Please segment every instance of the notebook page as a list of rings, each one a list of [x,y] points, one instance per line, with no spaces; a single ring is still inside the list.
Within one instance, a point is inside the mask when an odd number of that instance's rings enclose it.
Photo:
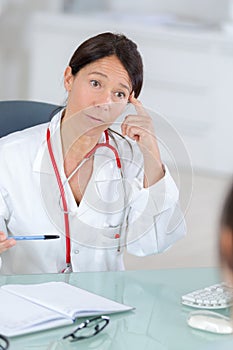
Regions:
[[[28,301],[22,298],[7,292],[0,288],[0,333],[9,336],[14,336],[28,333],[55,327],[72,323],[72,320],[65,318],[60,314],[35,304]]]
[[[50,282],[46,283],[30,285],[4,285],[3,288],[9,292],[18,295],[38,304],[58,312],[73,319],[77,318],[77,317],[94,315],[104,313],[106,314],[131,310],[132,306],[127,306],[105,298],[68,284],[64,282]]]

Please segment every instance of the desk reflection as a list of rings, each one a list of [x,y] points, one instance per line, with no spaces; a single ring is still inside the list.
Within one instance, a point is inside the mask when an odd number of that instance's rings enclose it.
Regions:
[[[195,286],[194,281],[205,279],[206,283],[216,282],[216,273],[207,269],[175,269],[171,270],[137,271],[85,273],[57,274],[15,276],[0,276],[0,284],[11,283],[37,283],[51,281],[63,281],[127,305],[135,306],[135,310],[124,313],[110,315],[110,323],[103,332],[92,338],[68,344],[59,341],[63,336],[71,331],[75,326],[68,326],[42,332],[27,335],[10,339],[12,350],[30,349],[41,350],[54,349],[100,349],[123,350],[132,349],[149,350],[182,349],[184,344],[188,344],[187,348],[196,350],[199,346],[203,346],[203,341],[210,342],[216,338],[213,336],[205,340],[198,334],[193,333],[186,323],[186,316],[190,310],[183,307],[180,303],[181,295]]]

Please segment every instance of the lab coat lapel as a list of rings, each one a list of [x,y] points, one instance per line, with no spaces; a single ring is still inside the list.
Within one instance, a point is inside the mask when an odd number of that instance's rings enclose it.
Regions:
[[[46,136],[48,126],[49,127],[50,133],[50,138],[53,152],[60,175],[63,183],[65,180],[61,140],[60,131],[60,123],[62,114],[62,110],[52,118],[50,124],[46,125],[45,128],[44,138],[39,148],[35,159],[33,165],[33,172],[36,172],[40,174],[40,186],[41,194],[43,205],[53,225],[62,233],[64,233],[64,220],[61,197],[57,181],[54,170],[49,153],[48,148]]]
[[[84,196],[80,204],[78,213],[80,220],[86,222],[91,220],[89,215],[94,215],[93,220],[98,221],[100,226],[104,224],[103,220],[101,220],[101,217],[106,217],[109,213],[113,214],[121,211],[124,206],[123,201],[124,197],[121,174],[119,168],[117,168],[115,157],[112,151],[105,147],[101,147],[96,151],[94,160],[93,173],[85,191]]]
[[[39,148],[33,164],[33,171],[36,172],[54,175],[54,171],[48,149],[46,136],[47,132],[47,128],[49,127],[50,133],[50,139],[54,156],[60,173],[63,171],[63,158],[61,141],[60,130],[60,125],[61,121],[62,111],[58,112],[52,119],[50,123],[46,125],[45,130],[44,137]]]

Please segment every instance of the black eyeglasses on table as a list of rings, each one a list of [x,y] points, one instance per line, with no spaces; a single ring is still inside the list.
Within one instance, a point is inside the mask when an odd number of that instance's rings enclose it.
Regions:
[[[89,338],[94,336],[101,332],[108,324],[110,319],[106,316],[99,316],[88,320],[86,320],[80,324],[78,326],[74,331],[62,337],[64,338],[61,339],[66,339],[71,341],[72,342]]]
[[[96,335],[102,331],[108,324],[110,320],[109,317],[105,316],[98,316],[91,319],[88,319],[84,321],[80,324],[70,333],[62,337],[64,338],[61,339],[66,339],[71,342],[73,342],[81,340],[90,338]],[[7,350],[9,347],[9,341],[5,336],[0,334],[0,350]]]
[[[5,336],[0,334],[0,350],[4,350],[8,349],[9,345],[9,341]]]

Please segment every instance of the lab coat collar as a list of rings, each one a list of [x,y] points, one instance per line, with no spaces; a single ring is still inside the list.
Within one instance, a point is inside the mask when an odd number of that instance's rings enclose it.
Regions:
[[[36,172],[50,174],[54,174],[54,170],[53,168],[48,150],[46,136],[48,127],[50,131],[50,138],[52,146],[53,151],[59,171],[60,173],[63,169],[63,158],[61,141],[60,130],[61,119],[63,110],[61,110],[52,118],[49,124],[46,124],[45,129],[44,138],[39,148],[33,164],[33,171]]]
[[[50,137],[52,148],[58,169],[60,174],[64,176],[63,156],[61,139],[60,128],[62,115],[64,110],[61,110],[52,118],[49,124],[46,124],[46,127],[44,137],[40,146],[33,164],[33,171],[46,174],[54,175],[54,171],[48,149],[46,137],[47,129],[49,126],[50,133]],[[105,137],[104,132],[100,138],[99,142],[105,142]],[[100,154],[104,153],[104,149],[99,149],[95,154]]]

